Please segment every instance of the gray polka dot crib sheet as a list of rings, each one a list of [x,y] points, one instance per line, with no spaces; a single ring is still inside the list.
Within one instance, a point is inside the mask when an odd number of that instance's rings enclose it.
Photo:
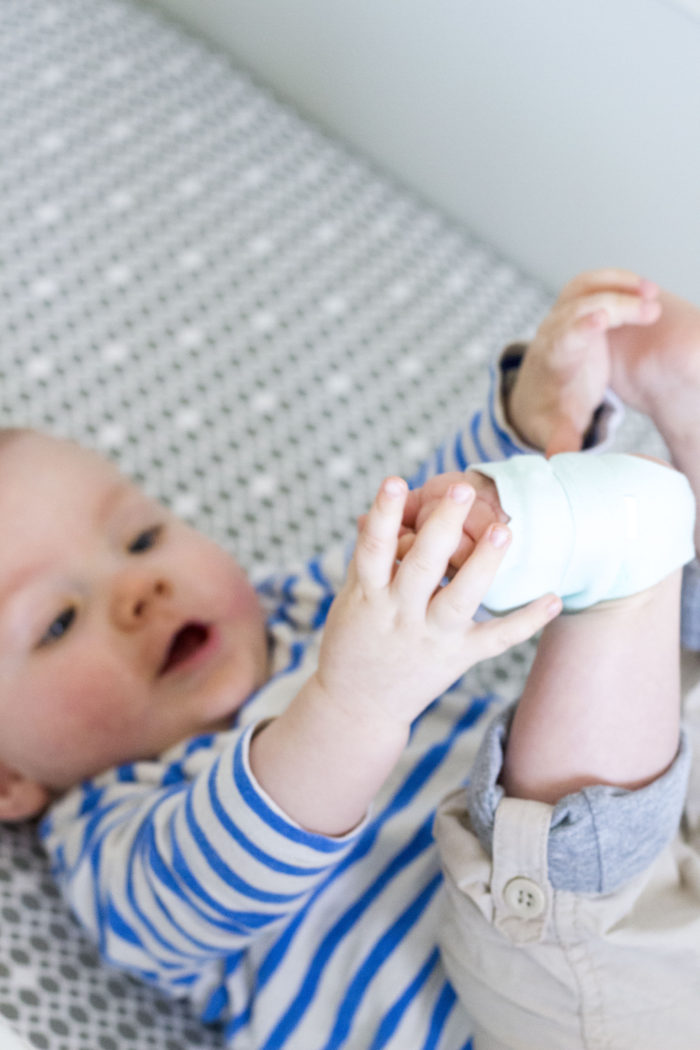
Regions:
[[[251,572],[283,566],[353,532],[355,516],[366,508],[380,479],[389,472],[408,474],[443,436],[462,423],[484,395],[487,361],[502,344],[530,332],[551,301],[549,293],[493,251],[299,116],[223,56],[146,6],[113,0],[0,0],[0,425],[32,425],[100,449],[186,518],[229,548]],[[103,966],[58,899],[31,827],[0,828],[0,1016],[32,1047],[49,1050],[181,1050],[221,1046],[219,1034],[202,1028],[179,1006]],[[516,692],[530,655],[527,645],[484,671],[502,690]]]

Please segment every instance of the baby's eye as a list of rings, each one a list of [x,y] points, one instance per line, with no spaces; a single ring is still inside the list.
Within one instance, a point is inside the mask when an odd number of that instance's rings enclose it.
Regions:
[[[74,622],[76,615],[76,608],[71,606],[61,612],[50,625],[42,637],[39,642],[39,646],[48,645],[62,638],[68,631]]]
[[[139,533],[133,541],[128,545],[128,551],[135,554],[144,552],[156,545],[162,533],[163,529],[163,525],[157,525]]]

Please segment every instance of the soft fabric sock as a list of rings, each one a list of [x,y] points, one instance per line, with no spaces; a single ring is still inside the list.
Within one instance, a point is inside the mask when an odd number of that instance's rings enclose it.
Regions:
[[[647,589],[695,557],[693,534],[696,504],[686,476],[660,463],[628,454],[563,453],[548,460],[538,455],[522,455],[503,461],[470,468],[494,479],[503,510],[509,515],[513,541],[482,604],[493,612],[505,612],[551,591],[562,597],[565,610],[579,610],[602,601],[623,597]]]

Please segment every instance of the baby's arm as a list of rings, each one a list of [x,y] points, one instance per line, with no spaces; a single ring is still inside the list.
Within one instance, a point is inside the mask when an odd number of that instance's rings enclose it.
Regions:
[[[622,332],[631,340],[648,341],[661,312],[658,287],[630,271],[608,269],[583,273],[567,284],[529,344],[508,397],[507,416],[517,431],[532,447],[542,449],[549,456],[558,452],[579,450],[597,407],[602,401],[612,375],[611,347]]]
[[[567,285],[526,351],[508,398],[507,414],[514,428],[532,445],[550,453],[577,450],[608,385],[627,405],[650,416],[667,444],[674,464],[688,477],[696,497],[700,499],[700,308],[627,271],[602,270],[582,274]],[[696,525],[695,544],[700,551],[700,521]]]
[[[528,680],[513,717],[500,780],[508,796],[552,803],[595,783],[633,789],[646,785],[670,767],[678,751],[680,726],[679,635],[680,571],[640,594],[592,607],[583,613],[562,616],[544,630]]]
[[[558,452],[579,450],[610,382],[610,341],[620,331],[645,333],[659,314],[658,290],[655,285],[626,270],[604,270],[581,275],[567,285],[530,344],[516,353],[504,354],[493,374],[488,403],[483,410],[475,412],[469,424],[417,471],[404,513],[404,533],[399,547],[402,555],[410,546],[413,534],[460,472],[483,462],[495,462],[540,449],[550,456]],[[484,476],[479,483],[471,473],[469,482],[477,487],[477,503],[465,526],[465,535],[451,558],[452,567],[458,567],[473,548],[474,535],[479,529],[479,508],[500,513],[495,486]]]
[[[448,585],[439,587],[475,494],[464,484],[451,486],[419,530],[411,551],[396,565],[397,545],[407,491],[401,479],[389,479],[381,488],[361,532],[346,583],[330,609],[316,672],[281,716],[264,726],[252,740],[250,765],[259,784],[286,813],[304,827],[327,835],[342,834],[359,822],[406,745],[411,723],[428,705],[476,662],[500,653],[539,630],[561,607],[549,595],[499,620],[476,625],[472,618],[507,548],[509,531],[498,523],[487,528],[472,553]]]

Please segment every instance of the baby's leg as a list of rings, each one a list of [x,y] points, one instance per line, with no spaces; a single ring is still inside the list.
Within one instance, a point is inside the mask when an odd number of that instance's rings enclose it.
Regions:
[[[634,1047],[638,1050],[695,1050],[700,1044],[700,1013],[697,1009],[697,975],[700,971],[700,857],[678,833],[689,764],[688,748],[679,738],[678,606],[679,572],[645,593],[561,618],[545,628],[535,664],[512,721],[499,782],[498,722],[491,728],[468,790],[456,792],[441,805],[435,826],[446,882],[445,910],[440,931],[440,949],[449,978],[475,1023],[474,1050],[584,1050],[606,1046]],[[506,720],[500,720],[500,745],[507,734]]]
[[[489,728],[467,787],[448,797],[439,809],[435,830],[446,881],[445,910],[440,930],[440,947],[447,974],[475,1024],[474,1050],[583,1050],[605,1046],[634,1046],[636,1050],[695,1050],[700,1044],[700,1014],[697,1009],[697,975],[700,970],[700,856],[678,832],[689,771],[689,750],[680,730],[679,619],[680,572],[678,568],[647,590],[561,617],[545,628],[526,688],[514,714],[501,717]]]
[[[606,784],[634,790],[652,781],[672,764],[678,749],[680,723],[679,615],[680,577],[679,571],[645,592],[594,607],[582,613],[561,616],[545,628],[527,684],[512,721],[501,780],[507,795],[551,803],[592,784]]]

